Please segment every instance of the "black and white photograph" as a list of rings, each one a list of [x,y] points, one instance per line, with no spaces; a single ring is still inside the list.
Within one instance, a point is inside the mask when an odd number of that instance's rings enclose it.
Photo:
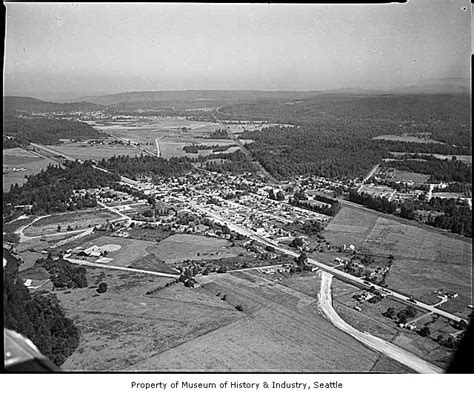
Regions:
[[[128,382],[131,393],[197,390],[217,395],[220,389],[293,394],[342,387],[349,374],[398,374],[388,378],[420,378],[403,374],[473,373],[471,325],[473,313],[472,228],[471,5],[468,0],[414,0],[374,4],[300,3],[168,3],[4,2],[5,22],[3,81],[3,263],[4,373],[111,374],[190,374],[176,382]],[[319,381],[316,374],[333,374],[331,382]],[[225,374],[220,384],[206,375]],[[241,381],[238,375],[249,374],[253,380]],[[300,380],[299,375],[312,374],[312,380]]]

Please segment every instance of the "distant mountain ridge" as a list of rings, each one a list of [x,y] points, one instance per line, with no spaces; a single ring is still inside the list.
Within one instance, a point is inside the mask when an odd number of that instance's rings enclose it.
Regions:
[[[110,105],[140,103],[146,104],[157,103],[164,105],[180,104],[211,105],[220,105],[259,100],[302,99],[320,94],[322,91],[268,91],[246,90],[189,90],[185,91],[144,91],[126,92],[106,95],[88,96],[79,99],[86,101],[102,105]]]
[[[80,111],[78,110],[87,111],[94,111],[103,109],[104,106],[93,103],[83,101],[79,102],[64,103],[48,102],[33,97],[11,96],[3,96],[3,107],[4,111],[43,111],[47,112],[56,111]]]

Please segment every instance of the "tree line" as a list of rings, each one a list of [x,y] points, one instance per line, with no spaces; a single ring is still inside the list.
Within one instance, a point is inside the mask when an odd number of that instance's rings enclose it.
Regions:
[[[67,358],[72,354],[79,344],[79,332],[71,319],[67,318],[56,296],[49,294],[37,294],[31,295],[18,274],[19,263],[5,248],[3,253],[8,262],[4,269],[3,292],[4,311],[3,318],[5,327],[15,331],[30,339],[41,352],[45,356],[58,366],[64,363]]]
[[[3,123],[3,141],[10,147],[14,145],[19,146],[30,142],[48,145],[60,144],[60,139],[73,139],[80,140],[103,137],[104,135],[86,123],[64,119],[44,117],[34,117],[28,118],[15,116],[10,113],[5,113]],[[4,137],[9,136],[14,137],[10,141]]]
[[[400,202],[390,201],[385,197],[372,196],[366,193],[359,193],[355,190],[351,190],[348,199],[353,202],[363,205],[371,209],[381,212],[395,215],[410,220],[414,220],[418,218],[417,211],[427,211],[438,212],[438,215],[431,215],[422,221],[432,226],[449,230],[454,233],[460,234],[468,237],[472,237],[472,210],[465,204],[456,199],[442,199],[438,197],[434,197],[429,202],[422,199],[417,199],[410,201]]]
[[[67,161],[63,167],[56,165],[49,165],[46,169],[35,175],[29,175],[25,184],[20,187],[17,183],[11,187],[10,191],[4,194],[3,206],[4,216],[11,215],[15,210],[15,206],[31,205],[30,213],[37,215],[76,210],[88,207],[95,207],[97,203],[95,199],[87,194],[83,196],[74,195],[73,191],[79,189],[85,189],[106,186],[112,187],[120,180],[119,176],[112,173],[107,173],[94,168],[91,161],[87,161],[83,163]]]
[[[382,164],[382,167],[389,168],[395,168],[400,170],[430,175],[429,182],[435,183],[439,181],[465,183],[472,183],[472,166],[461,161],[457,160],[451,160],[445,159],[443,160],[432,157],[425,157],[422,159],[415,158],[405,159],[387,162]]]

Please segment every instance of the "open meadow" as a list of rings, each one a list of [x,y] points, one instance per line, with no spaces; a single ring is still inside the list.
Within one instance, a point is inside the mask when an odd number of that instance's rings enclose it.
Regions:
[[[374,136],[373,140],[388,140],[405,142],[418,143],[428,143],[441,144],[445,144],[445,143],[428,138],[422,138],[411,136],[388,135],[387,135],[383,135],[375,137]]]
[[[97,226],[101,224],[105,224],[107,220],[110,221],[119,218],[117,215],[105,209],[89,209],[72,212],[68,212],[50,215],[39,220],[24,229],[24,234],[27,236],[42,236],[67,231],[69,227],[73,230],[79,229],[83,229]]]
[[[98,160],[115,156],[126,155],[134,156],[143,154],[146,155],[146,153],[142,151],[137,147],[129,145],[113,144],[109,143],[114,139],[104,139],[105,144],[93,144],[85,142],[64,143],[57,145],[45,146],[56,151],[79,160]]]
[[[134,366],[144,361],[150,360],[161,353],[232,322],[244,316],[233,307],[201,289],[188,289],[180,283],[165,287],[171,280],[147,275],[87,268],[89,288],[77,289],[67,292],[58,291],[57,295],[67,315],[73,319],[81,333],[79,346],[60,368],[65,371],[129,371],[136,370]],[[105,282],[108,286],[108,291],[100,295],[96,291],[98,282]],[[150,365],[150,370],[159,369]]]
[[[239,252],[245,253],[245,248],[230,247],[231,243],[225,239],[211,238],[197,235],[183,234],[177,234],[168,237],[147,250],[165,263],[175,263],[187,260],[202,260],[217,259],[237,256]]]
[[[20,186],[26,182],[26,176],[33,174],[39,173],[42,169],[46,169],[49,164],[56,164],[54,161],[20,148],[3,149],[3,191],[6,192],[10,190],[10,187],[16,183]]]
[[[245,278],[224,274],[213,275],[199,278],[203,289],[218,301],[224,301],[231,307],[241,305],[243,310],[237,318],[228,324],[133,365],[129,370],[186,371],[223,371],[252,371],[343,372],[352,371],[363,372],[375,370],[380,356],[336,328],[318,313],[314,300],[287,286],[279,285],[248,273]],[[389,360],[386,370],[390,372],[406,372],[407,369]],[[297,280],[292,281],[294,287],[306,289],[310,281],[308,277],[301,282],[306,284],[300,287]],[[255,280],[244,279],[254,276]]]
[[[336,245],[353,243],[356,247],[362,247],[368,249],[372,254],[387,257],[391,252],[394,256],[394,263],[387,278],[387,282],[389,287],[406,294],[418,297],[431,293],[440,288],[458,293],[457,303],[440,307],[466,317],[470,312],[466,305],[472,304],[472,243],[465,238],[452,237],[443,233],[390,219],[365,210],[351,207],[344,207],[327,227],[324,234],[327,240]]]

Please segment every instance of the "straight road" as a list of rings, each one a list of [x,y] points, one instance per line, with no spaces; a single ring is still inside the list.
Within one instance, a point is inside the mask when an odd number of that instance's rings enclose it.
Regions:
[[[366,182],[368,180],[373,176],[378,169],[380,165],[381,164],[376,164],[371,170],[362,181],[360,186],[357,192],[360,193],[361,190],[363,186]]]
[[[319,301],[320,307],[323,313],[336,327],[350,335],[365,345],[372,349],[382,353],[412,369],[419,373],[436,374],[443,373],[442,369],[395,345],[389,342],[376,337],[368,333],[364,333],[354,328],[342,320],[333,308],[332,303],[331,289],[332,275],[326,272],[321,273],[322,278],[321,287],[319,295]]]
[[[70,255],[64,255],[63,259],[71,263],[76,264],[93,267],[100,268],[125,271],[128,272],[140,273],[158,276],[160,277],[175,278],[179,278],[180,274],[175,275],[161,272],[151,271],[132,268],[115,266],[109,265],[108,264],[92,263],[85,260],[73,259],[68,256]]]

